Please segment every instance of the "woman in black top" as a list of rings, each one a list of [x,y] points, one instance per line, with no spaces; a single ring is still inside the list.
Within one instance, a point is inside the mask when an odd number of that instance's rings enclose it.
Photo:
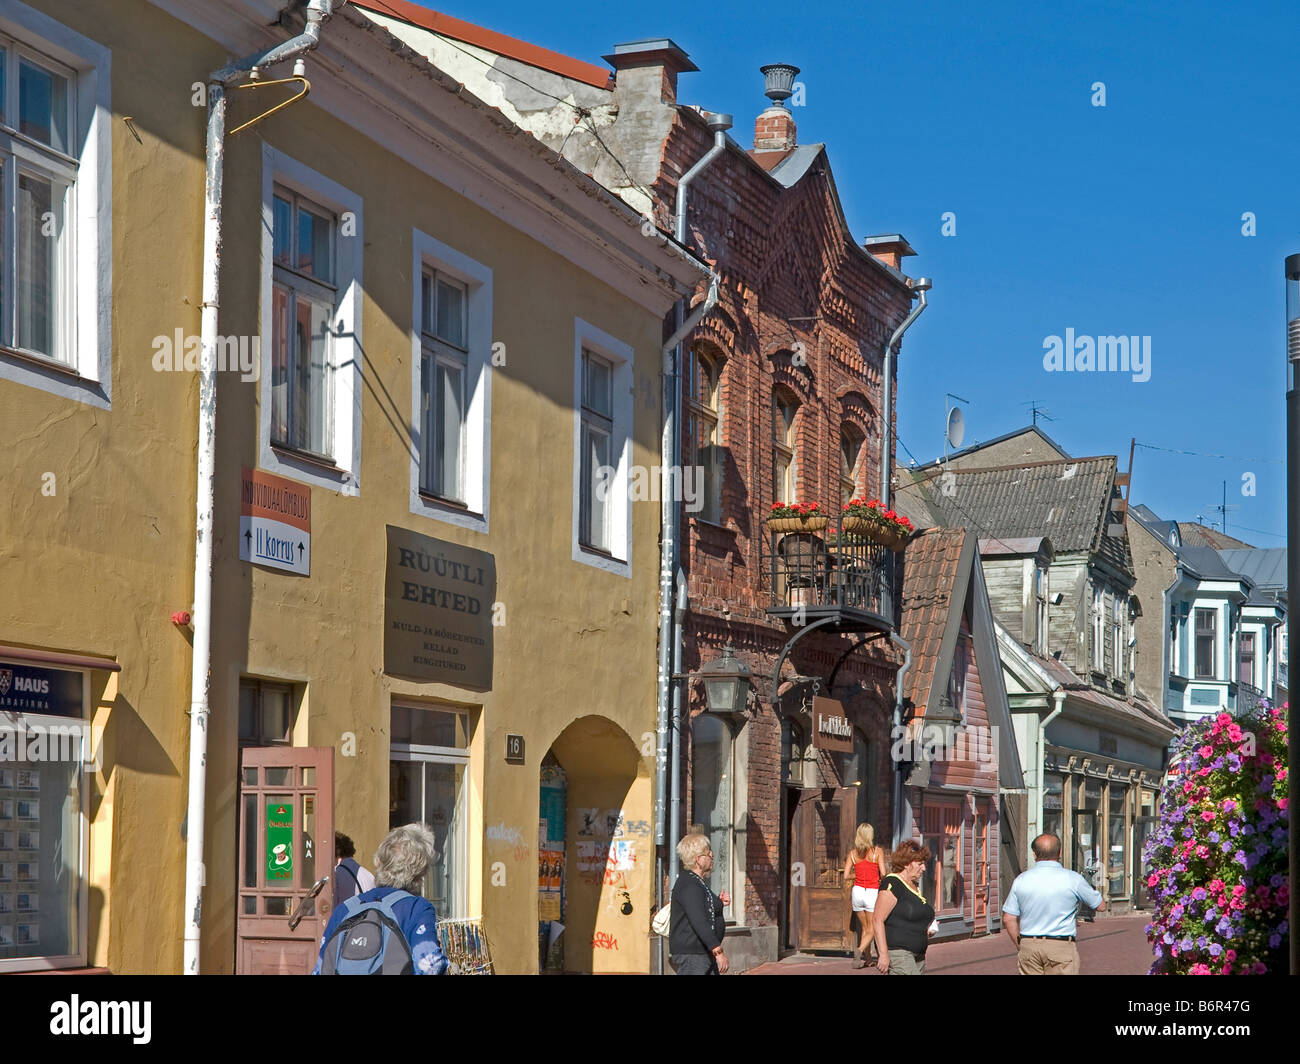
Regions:
[[[931,855],[929,849],[909,840],[903,843],[891,856],[892,873],[882,883],[875,910],[875,938],[878,954],[877,968],[883,973],[895,975],[925,975],[925,954],[935,915],[934,907],[925,899],[920,889],[920,879]]]
[[[677,850],[682,869],[673,887],[671,901],[669,945],[670,962],[677,975],[701,975],[726,974],[728,963],[722,944],[725,928],[723,909],[731,900],[726,890],[715,896],[707,881],[713,867],[713,857],[708,836],[691,833],[680,841]]]

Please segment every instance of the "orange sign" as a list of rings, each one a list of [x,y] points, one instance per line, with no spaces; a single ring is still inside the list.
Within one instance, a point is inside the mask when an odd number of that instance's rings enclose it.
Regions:
[[[241,560],[305,575],[310,574],[310,487],[260,470],[244,468],[242,474],[239,542]]]

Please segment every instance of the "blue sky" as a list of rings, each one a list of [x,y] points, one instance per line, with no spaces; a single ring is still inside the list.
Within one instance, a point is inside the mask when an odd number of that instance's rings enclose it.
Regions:
[[[1227,480],[1228,532],[1262,547],[1285,545],[1283,259],[1300,249],[1300,83],[1296,77],[1300,4],[1074,4],[778,5],[766,0],[628,6],[574,2],[558,7],[514,0],[490,4],[451,0],[425,5],[597,64],[616,43],[657,35],[674,38],[701,69],[680,79],[680,101],[735,114],[735,138],[749,148],[755,117],[765,104],[759,65],[784,61],[800,66],[807,102],[794,110],[801,143],[825,141],[853,236],[902,231],[919,254],[904,269],[934,278],[931,305],[904,340],[900,372],[899,439],[922,463],[942,454],[946,391],[967,398],[967,444],[1028,424],[1032,399],[1052,413],[1043,429],[1075,455],[1116,454],[1126,468],[1131,436],[1152,447],[1230,456],[1219,460],[1138,446],[1132,496],[1166,518],[1219,524],[1218,506]],[[1123,373],[1048,373],[1043,369],[1044,339],[1070,328],[1080,335],[1151,336],[1151,379],[1140,383]],[[941,236],[943,212],[956,213],[956,235]],[[1104,82],[1106,107],[1092,106],[1094,82]],[[1244,236],[1242,215],[1253,211],[1257,236]],[[1254,474],[1255,495],[1243,495],[1244,474]]]

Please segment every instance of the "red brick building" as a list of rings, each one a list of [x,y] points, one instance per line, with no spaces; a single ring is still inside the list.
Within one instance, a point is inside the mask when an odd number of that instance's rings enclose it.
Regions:
[[[795,119],[776,91],[756,119],[753,143],[740,129],[689,188],[684,243],[719,274],[719,300],[682,344],[681,391],[682,467],[700,472],[679,512],[678,563],[685,575],[688,604],[682,627],[682,674],[696,674],[719,660],[728,644],[754,676],[746,711],[728,716],[708,711],[699,679],[678,679],[685,722],[676,745],[682,782],[677,831],[701,824],[715,850],[714,888],[729,891],[727,949],[734,971],[775,958],[786,948],[842,948],[848,923],[841,873],[856,824],[870,821],[885,846],[914,825],[895,821],[895,769],[889,753],[902,651],[897,641],[902,561],[884,547],[855,553],[836,546],[841,501],[879,495],[883,459],[893,462],[893,429],[885,435],[885,347],[913,307],[914,291],[899,264],[913,252],[901,235],[855,239],[848,229],[824,144],[799,144]],[[614,74],[507,37],[390,0],[364,6],[416,49],[646,215],[647,240],[674,230],[678,181],[716,144],[711,113],[678,103],[678,75],[696,69],[682,49],[666,38],[619,45],[606,58]],[[816,502],[833,521],[816,536],[786,540],[768,533],[763,518],[774,501]]]

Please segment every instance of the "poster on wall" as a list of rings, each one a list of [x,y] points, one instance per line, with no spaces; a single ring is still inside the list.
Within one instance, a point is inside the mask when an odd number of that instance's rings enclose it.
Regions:
[[[278,880],[293,880],[293,804],[271,802],[266,805],[266,878],[269,885]]]
[[[493,672],[493,618],[496,599],[496,572],[494,555],[388,525],[384,625],[384,670],[388,675],[490,691]]]

